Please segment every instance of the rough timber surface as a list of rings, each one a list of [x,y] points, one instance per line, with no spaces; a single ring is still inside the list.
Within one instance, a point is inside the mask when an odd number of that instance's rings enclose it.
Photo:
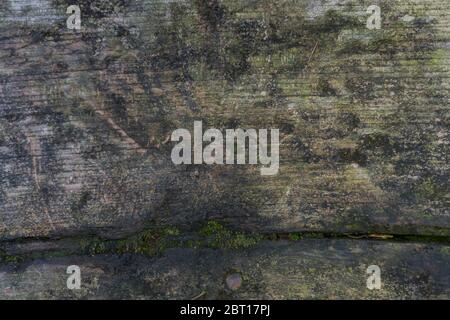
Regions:
[[[367,231],[409,233],[449,234],[449,27],[450,3],[446,1],[381,1],[383,22],[381,30],[366,30],[368,1],[79,1],[82,13],[82,31],[66,29],[66,9],[72,1],[52,0],[8,0],[1,3],[0,42],[0,236],[5,239],[93,233],[112,236],[132,232],[146,224],[152,226],[193,226],[207,219],[219,220],[235,228],[264,231],[315,231],[362,232]],[[272,177],[261,177],[257,166],[174,166],[169,158],[173,143],[167,141],[174,128],[192,128],[194,120],[203,120],[204,126],[219,128],[281,128],[281,165],[279,174]]]
[[[450,90],[450,2],[446,0],[259,0],[188,0],[0,0],[0,298],[223,298],[449,298],[450,188],[449,180]],[[262,177],[256,165],[197,165],[175,166],[170,159],[172,131],[181,127],[192,130],[195,119],[203,121],[204,128],[280,129],[280,174]],[[67,264],[79,264],[89,281],[77,294],[64,288]],[[365,289],[365,266],[378,263],[386,276],[381,292]],[[66,8],[75,3],[81,7],[82,30],[68,30]],[[367,30],[367,8],[375,3],[382,8],[382,29]],[[225,290],[223,277],[234,270],[243,273],[243,287],[235,292]],[[286,237],[299,243],[278,241]],[[406,236],[411,243],[396,242]],[[356,239],[329,240],[348,236]],[[303,239],[319,235],[317,240]]]
[[[199,299],[427,299],[450,299],[450,279],[448,275],[449,246],[414,244],[388,243],[373,241],[333,240],[305,240],[298,242],[265,242],[247,250],[177,249],[168,250],[162,257],[150,258],[140,255],[122,255],[75,256],[37,260],[17,266],[5,266],[0,268],[0,298],[5,299]],[[375,263],[382,268],[382,290],[367,290],[366,285],[366,267]],[[81,290],[68,290],[66,286],[67,277],[66,268],[73,263],[81,267],[83,286]],[[241,284],[232,290],[226,284],[227,276],[240,274]]]

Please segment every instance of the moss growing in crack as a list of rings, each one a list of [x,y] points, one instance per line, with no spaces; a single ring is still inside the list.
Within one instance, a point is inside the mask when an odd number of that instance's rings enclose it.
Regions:
[[[125,253],[136,253],[150,255],[155,255],[160,253],[171,247],[175,247],[178,246],[178,242],[175,240],[169,238],[179,236],[179,230],[175,228],[166,228],[159,230],[147,230],[140,233],[127,239],[121,240],[116,241],[114,251],[120,254]]]
[[[167,248],[179,246],[179,242],[171,238],[179,235],[178,229],[174,228],[164,228],[166,229],[150,230],[145,230],[137,234],[124,239],[114,240],[106,240],[98,238],[92,238],[80,239],[78,243],[81,251],[84,254],[94,255],[110,253],[118,254],[133,253],[143,254],[152,256],[160,253],[167,249]]]
[[[205,247],[218,248],[227,248],[234,249],[245,248],[256,245],[259,241],[263,239],[263,235],[248,234],[229,230],[219,223],[214,221],[209,221],[198,232],[200,238],[184,240],[181,239],[179,230],[175,228],[169,228],[154,230],[146,230],[127,238],[118,240],[104,240],[96,238],[86,239],[79,240],[80,249],[82,253],[92,255],[109,253],[122,254],[129,253],[142,254],[152,256],[160,254],[170,248],[182,247],[195,248]]]
[[[190,239],[191,240],[184,241],[182,244],[183,247],[187,248],[196,249],[202,247],[202,242],[200,240],[196,240]]]
[[[303,239],[303,235],[300,233],[290,233],[289,236],[289,240],[294,241],[298,241]]]
[[[167,249],[180,247],[185,248],[241,249],[258,245],[261,240],[277,241],[281,240],[298,241],[312,239],[338,239],[371,240],[406,243],[422,243],[450,245],[450,233],[448,229],[441,230],[440,235],[419,235],[397,234],[388,235],[384,234],[358,233],[346,234],[313,232],[272,233],[268,234],[248,234],[229,230],[219,223],[211,220],[203,226],[196,235],[191,233],[182,235],[177,229],[173,228],[154,230],[146,230],[138,234],[125,239],[117,240],[106,240],[92,237],[72,240],[78,244],[78,248],[36,252],[20,255],[11,255],[0,249],[0,264],[17,264],[38,259],[47,259],[77,255],[124,254],[142,254],[148,256],[155,256],[164,253]],[[448,253],[448,248],[443,248],[441,253]]]
[[[93,239],[95,240],[84,241],[82,240],[80,244],[81,247],[83,252],[91,255],[104,254],[108,252],[106,242],[103,241],[99,239]]]
[[[206,237],[223,232],[224,232],[225,228],[219,223],[215,221],[209,221],[200,229],[199,234]]]
[[[13,263],[19,263],[23,261],[22,257],[18,256],[10,255],[6,253],[2,250],[0,250],[0,263],[8,263],[6,264]]]
[[[240,232],[229,230],[219,223],[215,221],[209,221],[200,229],[199,234],[204,237],[206,237],[206,246],[214,248],[229,248],[234,249],[245,248],[253,246],[263,239],[263,235],[248,234]]]

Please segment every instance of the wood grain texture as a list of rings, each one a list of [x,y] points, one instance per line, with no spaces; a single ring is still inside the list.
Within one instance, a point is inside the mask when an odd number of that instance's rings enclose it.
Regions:
[[[67,30],[65,9],[73,1],[53,0],[6,0],[0,4],[0,235],[3,239],[94,234],[106,237],[119,237],[147,227],[172,226],[191,229],[208,220],[218,220],[232,228],[258,232],[280,231],[377,232],[449,235],[449,119],[450,3],[446,0],[380,1],[383,21],[381,30],[366,30],[366,9],[373,1],[340,0],[326,1],[152,1],[148,0],[78,1],[82,11],[82,31]],[[174,166],[169,158],[173,144],[167,140],[174,128],[192,128],[194,120],[203,120],[204,126],[219,128],[280,128],[281,168],[277,177],[261,177],[257,166]]]
[[[0,268],[0,299],[191,299],[199,296],[203,299],[429,299],[446,299],[450,298],[448,270],[449,246],[389,243],[373,241],[331,240],[306,240],[297,243],[281,242],[266,242],[247,250],[174,249],[157,258],[150,258],[140,255],[114,256],[110,255],[78,256],[45,259],[17,265],[5,265]],[[368,290],[366,286],[366,268],[373,263],[381,267],[382,290]],[[82,286],[81,290],[68,290],[66,286],[67,277],[66,270],[69,265],[77,265],[81,267]],[[230,290],[225,281],[230,274],[240,274],[242,282],[238,290]]]

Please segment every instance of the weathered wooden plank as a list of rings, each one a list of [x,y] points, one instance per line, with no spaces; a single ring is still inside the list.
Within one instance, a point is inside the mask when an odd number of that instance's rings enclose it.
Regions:
[[[247,250],[173,249],[158,258],[150,258],[140,255],[122,255],[77,256],[39,260],[28,263],[0,267],[0,299],[72,299],[76,298],[93,299],[126,299],[190,299],[196,297],[203,299],[344,299],[449,299],[450,279],[448,275],[449,246],[365,241],[339,240],[305,240],[297,242],[267,242]],[[66,284],[68,276],[66,270],[69,265],[79,265],[81,272],[81,290],[68,290]],[[368,290],[366,269],[371,265],[378,265],[381,270],[381,289]],[[231,290],[226,280],[233,274],[239,275],[240,281],[233,281]]]
[[[235,228],[257,231],[281,231],[384,232],[434,234],[449,234],[449,29],[450,5],[447,0],[381,1],[383,22],[380,30],[365,29],[366,11],[371,1],[131,1],[80,1],[83,29],[79,32],[66,29],[65,13],[69,0],[8,0],[0,5],[0,238],[7,239],[84,234],[91,233],[114,237],[141,229],[144,225],[194,227],[205,220],[219,220]],[[192,128],[194,120],[203,120],[205,127],[225,128],[280,128],[280,173],[272,177],[260,177],[258,166],[174,166],[169,158],[173,144],[167,140],[176,128]]]

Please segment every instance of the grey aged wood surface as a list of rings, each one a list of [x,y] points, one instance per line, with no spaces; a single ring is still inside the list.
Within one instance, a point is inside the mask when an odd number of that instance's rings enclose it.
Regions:
[[[16,289],[1,293],[2,297],[53,297],[47,290],[39,294],[41,284],[25,289],[32,268],[45,271],[43,281],[48,284],[61,281],[60,269],[75,256],[95,274],[108,274],[108,263],[119,266],[121,271],[111,277],[112,292],[86,288],[80,297],[188,297],[202,290],[201,273],[213,267],[213,278],[229,271],[214,267],[214,259],[193,273],[180,275],[180,288],[174,288],[168,263],[176,253],[183,257],[181,269],[197,263],[198,256],[211,257],[225,249],[223,256],[255,267],[256,255],[267,250],[274,255],[275,265],[256,268],[273,288],[256,285],[232,296],[237,298],[364,297],[415,298],[448,297],[448,248],[435,242],[450,243],[449,143],[450,89],[450,1],[441,0],[361,1],[357,0],[171,1],[137,0],[5,0],[0,3],[0,240],[0,261],[13,264],[4,267],[0,282]],[[280,128],[280,170],[277,176],[260,176],[259,165],[174,165],[170,159],[172,131],[179,128],[193,129],[194,120],[202,120],[205,129]],[[302,271],[333,260],[328,254],[329,237],[347,236],[383,239],[378,245],[363,239],[339,243],[343,256],[334,270],[340,273],[349,262],[355,269],[360,258],[369,263],[369,253],[357,253],[369,246],[392,270],[407,263],[413,269],[393,275],[385,291],[372,294],[350,273],[341,275],[335,287],[326,283],[333,277],[325,272],[323,281],[317,278],[323,270],[304,275]],[[205,228],[227,238],[211,248],[191,249],[190,235],[203,232]],[[308,244],[277,244],[280,237],[296,238],[321,233],[311,257],[301,250]],[[141,268],[168,280],[148,292],[145,285],[131,273]],[[160,242],[152,241],[161,234],[178,237],[182,247],[160,258]],[[366,29],[367,7],[377,3],[383,12],[381,30]],[[82,30],[67,30],[67,6],[75,3],[81,6]],[[208,297],[220,297],[223,280],[210,278]],[[307,281],[305,287],[288,282],[291,262],[294,279]],[[107,250],[111,239],[125,239],[125,249],[114,242],[114,250]],[[415,244],[389,242],[410,234]],[[55,289],[54,298],[71,295],[62,289]],[[260,239],[275,238],[270,245],[260,246]],[[130,289],[118,284],[125,278],[131,280]],[[89,257],[81,243],[89,243],[87,251],[100,257]],[[127,256],[137,265],[128,267],[124,262]],[[155,270],[161,264],[168,274]],[[64,252],[68,257],[54,258]]]
[[[247,250],[171,249],[159,258],[149,258],[139,255],[113,256],[109,255],[89,256],[77,256],[39,260],[17,266],[5,266],[0,268],[0,299],[72,299],[76,298],[119,299],[131,298],[136,299],[237,299],[416,299],[448,299],[450,292],[448,265],[449,246],[412,244],[387,243],[372,241],[332,240],[305,240],[297,243],[280,242],[274,243],[266,242]],[[382,290],[370,290],[366,288],[366,268],[375,263],[382,268]],[[66,268],[72,264],[79,265],[82,271],[83,288],[79,290],[68,290],[66,286],[67,277]],[[226,282],[227,276],[238,274],[243,281],[231,291]]]
[[[81,2],[83,27],[79,33],[65,27],[67,1],[35,1],[7,1],[2,4],[1,57],[1,234],[3,238],[32,237],[90,232],[108,234],[136,229],[144,224],[189,226],[207,219],[219,219],[237,228],[265,230],[285,230],[382,231],[447,233],[450,221],[448,208],[449,16],[449,1],[410,1],[382,2],[383,24],[381,31],[365,29],[367,3],[351,1],[271,1],[173,2],[141,1]],[[281,128],[281,172],[275,177],[261,177],[256,166],[195,166],[175,167],[170,160],[170,151],[174,144],[166,140],[175,128],[192,128],[194,120],[202,120],[212,128]]]

